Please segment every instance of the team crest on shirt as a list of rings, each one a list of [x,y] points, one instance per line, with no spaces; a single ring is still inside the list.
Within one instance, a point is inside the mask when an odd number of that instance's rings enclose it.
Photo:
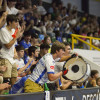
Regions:
[[[50,66],[51,69],[54,69],[54,66]]]

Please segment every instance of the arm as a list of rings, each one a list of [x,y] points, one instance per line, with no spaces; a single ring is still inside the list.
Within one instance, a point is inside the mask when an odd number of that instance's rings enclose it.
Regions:
[[[63,56],[60,60],[59,62],[65,61],[71,57],[72,56]]]
[[[0,12],[2,11],[6,11],[7,4],[6,0],[4,0],[3,6],[2,3],[3,0],[0,0],[0,6],[2,5],[1,9],[0,7]]]
[[[3,89],[7,89],[11,87],[12,86],[7,83],[2,83],[4,84],[0,84],[0,91],[5,90]]]
[[[19,38],[21,29],[20,27],[16,33],[16,37],[11,40],[8,44],[5,44],[5,47],[8,49],[10,49],[18,38]]]
[[[6,22],[6,18],[8,13],[7,11],[3,13],[0,19],[0,28],[2,28]]]
[[[15,47],[14,52],[14,59],[17,59],[18,57],[17,52]]]
[[[53,81],[57,79],[62,76],[63,72],[61,70],[61,72],[54,74],[48,74],[48,77],[50,81]]]
[[[61,82],[62,84],[61,89],[64,90],[68,88],[73,82],[69,80],[66,80],[61,77]]]

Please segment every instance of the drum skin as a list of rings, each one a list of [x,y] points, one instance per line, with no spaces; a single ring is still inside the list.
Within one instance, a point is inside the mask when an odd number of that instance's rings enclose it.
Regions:
[[[86,63],[82,57],[80,58],[81,57],[77,57],[75,58],[71,58],[66,61],[63,67],[67,69],[68,69],[68,73],[65,75],[63,75],[63,77],[64,79],[73,81],[77,83],[81,83],[87,80],[90,75],[91,71],[91,69],[90,65]]]

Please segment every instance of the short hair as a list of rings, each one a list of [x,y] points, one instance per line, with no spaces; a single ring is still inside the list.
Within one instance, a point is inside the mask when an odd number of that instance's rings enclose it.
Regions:
[[[24,47],[19,45],[15,47],[17,52],[21,50],[24,50]]]
[[[48,44],[44,43],[40,45],[40,49],[49,49],[50,47]]]
[[[87,36],[89,36],[94,33],[91,32],[89,32],[88,31]]]
[[[65,47],[66,46],[70,46],[70,43],[66,42],[64,42]]]
[[[36,52],[35,51],[37,48],[34,46],[30,46],[28,49],[28,55],[31,56],[33,55],[31,54]]]
[[[100,73],[96,70],[91,70],[91,77],[93,78],[94,75]]]
[[[31,36],[31,38],[39,38],[38,34],[36,33],[32,33]]]
[[[19,21],[17,16],[13,14],[9,15],[7,15],[7,24],[8,26],[10,21],[12,23],[14,20],[15,22]]]
[[[30,31],[26,31],[22,34],[24,34],[24,37],[31,36],[31,32]]]
[[[62,43],[58,41],[55,41],[52,46],[51,49],[51,54],[55,54],[57,50],[58,51],[61,49],[65,50],[65,45]]]

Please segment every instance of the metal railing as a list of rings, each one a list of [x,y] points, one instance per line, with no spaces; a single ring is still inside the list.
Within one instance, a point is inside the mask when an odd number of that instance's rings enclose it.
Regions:
[[[96,50],[100,51],[100,49],[97,47],[93,45],[92,46],[92,41],[93,39],[98,40],[100,40],[100,38],[91,37],[87,36],[78,35],[74,34],[71,34],[72,38],[72,51],[74,48],[74,42],[75,44],[74,39],[76,39],[90,46],[90,50],[92,50],[92,48],[96,49]],[[82,38],[84,38],[89,39],[90,43],[87,42],[81,39]]]

